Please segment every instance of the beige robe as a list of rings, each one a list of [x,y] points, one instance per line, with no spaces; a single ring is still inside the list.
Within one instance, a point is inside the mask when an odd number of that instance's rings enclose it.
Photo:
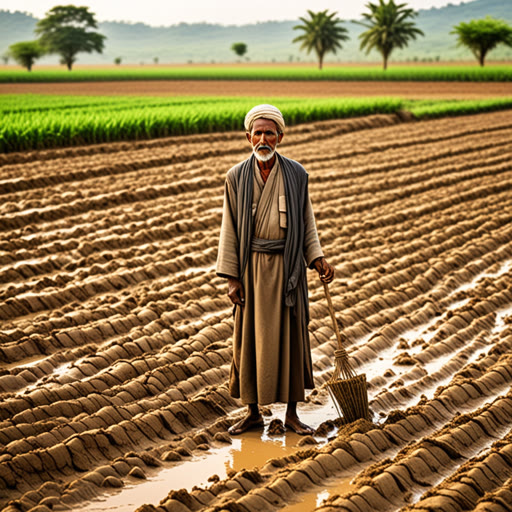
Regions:
[[[282,253],[272,254],[252,251],[244,277],[245,307],[235,307],[233,343],[233,360],[230,379],[230,391],[233,396],[241,399],[244,404],[257,403],[264,404],[304,400],[304,387],[314,385],[307,377],[306,365],[310,365],[309,340],[304,339],[302,324],[304,319],[293,314],[291,308],[284,306],[283,295],[284,265]],[[284,239],[286,235],[287,218],[283,176],[277,160],[265,184],[255,164],[252,208],[254,237],[272,240]],[[233,193],[228,174],[226,183],[223,219],[221,234],[223,251],[219,252],[216,271],[219,275],[239,277],[238,253],[236,243],[237,237],[230,212],[235,211]],[[305,232],[304,259],[308,265],[316,258],[323,255],[318,238],[312,207],[308,201],[305,213]]]

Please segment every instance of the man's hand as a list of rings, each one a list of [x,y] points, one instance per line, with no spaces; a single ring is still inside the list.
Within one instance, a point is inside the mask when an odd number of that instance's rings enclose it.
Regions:
[[[228,296],[234,305],[238,305],[243,307],[245,304],[244,290],[243,285],[239,280],[235,278],[229,277],[228,280]]]
[[[334,268],[329,264],[327,262],[324,257],[321,257],[316,259],[313,263],[315,269],[319,274],[320,280],[325,283],[329,283],[333,281],[334,275]]]

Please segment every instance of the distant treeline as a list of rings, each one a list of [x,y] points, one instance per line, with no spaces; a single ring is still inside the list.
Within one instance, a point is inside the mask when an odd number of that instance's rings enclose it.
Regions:
[[[105,49],[102,54],[79,54],[78,64],[112,64],[115,58],[121,58],[123,64],[153,64],[156,58],[159,63],[197,63],[232,62],[237,59],[230,47],[236,41],[244,41],[248,47],[246,57],[253,62],[289,62],[314,61],[315,57],[299,51],[298,45],[291,43],[294,36],[293,26],[297,24],[297,20],[278,22],[268,22],[239,26],[227,26],[211,24],[174,24],[170,7],[168,20],[162,19],[163,27],[152,27],[142,23],[108,22],[99,23],[98,31],[106,36]],[[439,60],[462,60],[473,61],[473,56],[465,48],[457,48],[455,35],[450,35],[453,26],[461,22],[489,15],[512,23],[512,0],[476,0],[471,2],[419,11],[414,23],[425,33],[425,37],[410,42],[408,48],[396,51],[391,59],[395,61],[420,61],[435,62]],[[0,11],[0,55],[7,51],[9,45],[18,41],[34,39],[34,27],[38,20],[28,13]],[[325,62],[342,62],[379,61],[378,54],[366,55],[360,51],[358,36],[364,29],[346,19],[344,26],[348,29],[350,38],[336,56],[329,55]],[[501,47],[492,52],[492,59],[512,59],[512,48]],[[58,56],[49,56],[41,59],[38,64],[58,63]],[[337,15],[345,20],[342,5]]]

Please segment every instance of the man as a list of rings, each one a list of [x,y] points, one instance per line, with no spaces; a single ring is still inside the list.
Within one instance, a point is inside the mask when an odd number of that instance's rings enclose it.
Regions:
[[[228,295],[234,305],[233,359],[229,383],[231,395],[249,406],[247,415],[229,429],[230,434],[237,435],[251,428],[264,426],[258,406],[278,402],[288,403],[284,426],[302,435],[311,434],[313,429],[301,422],[296,411],[297,401],[304,401],[304,388],[314,388],[308,329],[309,315],[306,274],[306,265],[317,270],[323,282],[332,282],[335,270],[325,261],[319,242],[308,190],[308,175],[300,164],[277,153],[275,148],[283,140],[285,124],[281,111],[271,105],[258,105],[249,111],[245,119],[246,136],[253,149],[251,157],[230,169],[226,178],[224,203],[216,273],[228,279]]]

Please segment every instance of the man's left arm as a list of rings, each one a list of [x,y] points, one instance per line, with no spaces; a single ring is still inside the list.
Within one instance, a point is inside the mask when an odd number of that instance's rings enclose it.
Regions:
[[[305,257],[308,267],[317,271],[322,282],[329,283],[334,279],[334,269],[326,260],[322,251],[318,235],[311,201],[308,194],[306,201],[306,209],[304,215],[305,232],[304,245],[304,251]]]

